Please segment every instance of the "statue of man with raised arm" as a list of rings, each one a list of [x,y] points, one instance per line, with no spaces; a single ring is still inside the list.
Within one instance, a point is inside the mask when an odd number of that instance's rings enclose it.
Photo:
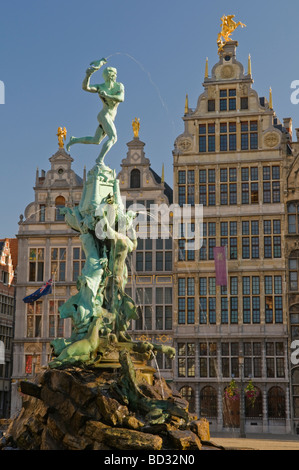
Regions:
[[[104,165],[104,157],[115,143],[117,140],[117,134],[114,122],[116,116],[119,103],[124,102],[124,84],[116,82],[117,70],[112,67],[107,67],[103,72],[104,83],[91,85],[90,80],[91,75],[96,71],[100,69],[103,65],[107,63],[107,59],[103,59],[91,63],[89,68],[86,70],[86,74],[81,87],[86,91],[98,94],[103,103],[103,108],[100,112],[97,117],[99,124],[94,136],[78,137],[71,137],[66,147],[69,151],[70,146],[77,143],[88,144],[100,144],[103,139],[107,136],[108,138],[104,144],[98,157],[95,162],[100,165]]]

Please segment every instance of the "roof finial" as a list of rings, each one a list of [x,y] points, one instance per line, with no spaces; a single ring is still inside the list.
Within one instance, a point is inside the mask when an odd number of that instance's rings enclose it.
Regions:
[[[186,94],[185,103],[185,114],[188,114],[189,110],[188,98],[188,94]]]
[[[162,171],[161,182],[163,185],[165,181],[164,168],[164,162],[162,165]]]
[[[206,58],[205,71],[205,78],[208,78],[209,77],[208,64],[208,57]]]
[[[270,86],[269,95],[269,107],[272,111],[273,109],[273,98],[272,89]]]
[[[248,75],[252,75],[252,67],[251,60],[251,56],[249,53],[248,60]]]

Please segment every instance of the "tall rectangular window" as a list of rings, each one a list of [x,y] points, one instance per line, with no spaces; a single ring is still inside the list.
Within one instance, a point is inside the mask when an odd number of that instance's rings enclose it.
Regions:
[[[220,123],[220,151],[227,151],[228,149],[227,129],[227,123]]]
[[[241,110],[247,110],[248,108],[248,97],[241,97]]]
[[[208,202],[209,206],[215,206],[216,204],[216,184],[215,186],[216,179],[215,170],[213,169],[209,169],[208,172]]]
[[[242,121],[241,124],[241,150],[254,150],[258,149],[258,122],[256,121]]]
[[[200,324],[216,324],[216,282],[215,278],[200,278],[199,287],[200,316]]]
[[[195,200],[194,202],[195,188],[195,174],[194,170],[187,170],[187,174],[185,170],[180,170],[178,173],[178,187],[179,205],[182,206],[185,204],[189,204],[194,206]]]
[[[194,324],[195,320],[195,279],[190,277],[186,278],[179,278],[178,283],[178,324]]]
[[[66,248],[52,248],[51,251],[51,274],[53,279],[64,282],[66,279]]]
[[[199,127],[199,152],[201,153],[205,153],[206,151],[211,152],[215,152],[215,123],[209,123],[208,125],[204,124],[200,124]]]
[[[231,324],[237,324],[238,322],[238,278],[236,277],[231,277],[230,280],[230,320]]]
[[[242,204],[258,204],[259,200],[258,185],[258,167],[253,167],[249,168],[241,168],[242,188]]]
[[[206,170],[199,170],[199,203],[206,207],[207,203],[207,187],[206,185],[207,181]]]
[[[236,129],[236,123],[234,122],[230,122],[229,125],[229,150],[231,151],[235,151],[236,149],[237,140]]]
[[[236,89],[224,89],[220,90],[220,111],[235,111],[236,109]]]
[[[215,152],[215,123],[212,123],[208,124],[208,151],[211,152]]]
[[[156,330],[172,330],[172,288],[162,287],[160,288],[156,288]]]
[[[82,247],[74,247],[73,250],[73,281],[76,282],[81,274],[85,263],[86,258],[85,255],[84,251]]]
[[[43,302],[41,301],[37,301],[33,303],[26,304],[27,310],[27,335],[26,333],[27,338],[40,338],[42,335],[42,324],[43,306]]]
[[[259,254],[259,221],[242,221],[242,259],[258,259],[260,255]]]
[[[243,323],[248,324],[252,323],[259,324],[260,322],[260,280],[259,276],[244,276],[242,279],[243,306]]]
[[[237,228],[237,222],[233,221],[231,221],[230,224],[230,259],[233,260],[237,259],[238,257],[238,247]]]
[[[227,91],[226,89],[224,90],[220,90],[220,111],[227,111],[228,107],[227,104]]]
[[[45,222],[46,204],[45,206],[45,204],[41,204],[40,207],[39,218],[40,222]]]
[[[40,282],[44,281],[44,248],[31,248],[29,252],[29,281],[36,282]]]
[[[178,173],[178,183],[179,201],[179,205],[182,206],[185,204],[186,204],[186,171],[184,170],[180,170]]]
[[[268,166],[263,168],[263,203],[280,203],[281,198],[280,197],[280,166],[274,166],[272,167]]]
[[[49,329],[48,333],[50,338],[64,337],[64,320],[60,318],[59,308],[63,305],[65,301],[63,300],[50,300],[49,303]]]
[[[274,276],[265,276],[264,283],[265,281],[265,315],[266,323],[272,323],[274,322],[278,324],[283,323],[282,297],[282,276]]]
[[[206,128],[206,124],[200,124],[199,127],[199,152],[201,153],[205,153],[207,150],[207,143]]]
[[[214,112],[215,110],[215,101],[214,99],[210,99],[209,101],[208,99],[208,112]]]
[[[281,220],[264,220],[264,258],[281,258]]]
[[[145,288],[141,287],[136,289],[135,294],[135,302],[137,306],[138,316],[139,317],[136,321],[135,325],[137,330],[142,330],[144,329],[149,330],[153,330],[153,303],[152,288]]]
[[[187,175],[187,204],[194,206],[195,200],[194,201],[195,189],[195,185],[194,187],[195,181],[195,174],[194,170],[188,170]]]
[[[178,349],[177,347],[178,355],[177,353],[178,359],[177,357],[178,364],[177,362],[178,368],[178,377],[195,377],[195,343],[178,343]]]
[[[241,122],[241,150],[248,150],[249,148],[248,128],[248,122]]]
[[[208,170],[199,170],[199,203],[205,206],[216,206],[216,178],[215,169],[210,169]]]

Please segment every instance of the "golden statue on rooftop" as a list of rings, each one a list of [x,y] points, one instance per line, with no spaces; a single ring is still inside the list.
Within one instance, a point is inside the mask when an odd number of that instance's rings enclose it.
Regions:
[[[132,122],[132,126],[134,134],[134,137],[137,138],[139,137],[140,123],[140,119],[136,117],[135,118]]]
[[[64,128],[60,127],[58,129],[57,135],[60,149],[64,147],[64,142],[62,141],[66,140],[67,131],[65,127]]]
[[[225,44],[225,43],[229,41],[232,34],[237,28],[238,26],[245,27],[247,26],[240,21],[237,23],[234,21],[235,15],[230,15],[226,16],[224,15],[221,19],[221,31],[218,35],[217,41],[218,47],[218,54],[222,51]]]

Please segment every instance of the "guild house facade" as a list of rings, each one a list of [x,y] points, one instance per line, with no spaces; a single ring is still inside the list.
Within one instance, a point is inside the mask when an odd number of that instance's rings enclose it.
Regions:
[[[58,309],[69,297],[77,292],[76,281],[85,262],[84,255],[77,232],[71,230],[60,213],[60,208],[79,204],[86,175],[85,169],[81,178],[72,168],[73,158],[68,154],[61,143],[58,150],[49,160],[52,167],[46,172],[37,170],[34,190],[35,198],[26,208],[24,214],[20,217],[18,234],[19,252],[19,260],[17,288],[12,384],[12,397],[11,416],[21,408],[21,396],[18,390],[19,380],[32,378],[49,361],[51,354],[50,341],[57,337],[71,337],[71,319],[60,320]],[[128,267],[130,272],[127,290],[137,303],[140,318],[132,324],[130,331],[138,341],[150,337],[162,344],[172,345],[172,241],[159,240],[149,248],[149,240],[141,239]],[[119,176],[121,191],[126,198],[129,206],[134,202],[138,203],[147,208],[151,202],[171,202],[172,190],[151,168],[149,160],[145,158],[143,150],[145,144],[136,136],[128,145],[127,158],[122,161],[122,168]],[[34,292],[52,278],[52,293],[42,297],[33,303],[24,303],[22,299]],[[172,365],[163,361],[162,357],[157,358],[159,367],[166,376],[172,377]]]
[[[186,98],[183,133],[176,139],[173,153],[174,173],[174,202],[180,205],[189,204],[194,208],[199,204],[203,204],[203,221],[202,244],[200,250],[195,250],[183,231],[180,239],[176,241],[174,253],[174,315],[173,322],[174,338],[177,354],[174,371],[175,384],[189,400],[192,410],[209,420],[212,432],[243,426],[243,432],[266,432],[285,433],[296,432],[298,424],[299,371],[295,370],[292,377],[294,385],[290,384],[290,345],[289,328],[292,323],[292,339],[298,338],[298,193],[296,184],[298,169],[298,144],[293,143],[291,119],[285,119],[282,125],[274,112],[271,89],[268,100],[259,96],[253,87],[250,56],[247,71],[236,58],[238,42],[229,40],[219,52],[219,60],[209,73],[207,62],[202,92],[195,109],[191,109]],[[225,392],[233,379],[240,390],[245,389],[251,381],[258,393],[253,407],[246,397],[233,403],[226,398]],[[213,247],[226,247],[226,259],[227,281],[225,285],[217,285]]]

